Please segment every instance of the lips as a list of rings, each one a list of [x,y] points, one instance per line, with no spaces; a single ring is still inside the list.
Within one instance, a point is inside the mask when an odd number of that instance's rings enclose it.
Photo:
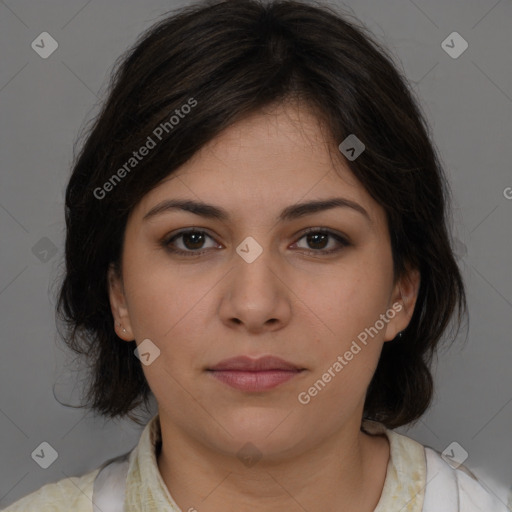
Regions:
[[[302,369],[295,365],[280,358],[272,356],[267,356],[256,359],[252,359],[246,356],[240,356],[224,360],[208,369],[214,371],[244,371],[253,372],[274,370],[295,371],[299,371]]]
[[[272,356],[267,356],[256,359],[252,359],[246,356],[241,356],[222,361],[207,370],[213,377],[227,385],[242,391],[251,392],[260,392],[272,389],[302,373],[305,369],[297,366],[280,358]]]

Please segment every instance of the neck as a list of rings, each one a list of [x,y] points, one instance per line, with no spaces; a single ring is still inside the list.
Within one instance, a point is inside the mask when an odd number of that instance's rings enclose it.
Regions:
[[[188,436],[168,422],[162,422],[162,449],[157,459],[160,473],[171,495],[182,510],[191,512],[205,510],[209,512],[248,512],[258,509],[270,512],[288,510],[315,512],[338,509],[348,512],[373,512],[378,503],[384,483],[389,456],[389,444],[385,435],[371,436],[353,428],[345,428],[304,451],[270,459],[264,455],[256,462],[243,464],[235,454],[221,453]]]

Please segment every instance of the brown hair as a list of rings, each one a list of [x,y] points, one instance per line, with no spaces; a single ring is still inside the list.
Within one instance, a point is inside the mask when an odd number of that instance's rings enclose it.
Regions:
[[[264,106],[295,99],[314,110],[336,145],[354,133],[367,147],[356,160],[347,162],[354,175],[386,212],[391,241],[395,280],[410,266],[420,271],[421,283],[413,316],[402,336],[384,345],[378,366],[367,392],[363,416],[383,422],[390,429],[419,419],[431,402],[434,387],[429,365],[441,338],[458,306],[457,331],[467,307],[463,282],[452,251],[447,222],[449,188],[429,134],[428,126],[410,89],[385,49],[375,40],[363,25],[326,5],[287,0],[263,2],[255,0],[200,1],[167,16],[149,29],[116,65],[105,101],[74,164],[65,197],[66,219],[65,272],[56,309],[67,330],[61,336],[72,350],[87,357],[91,372],[86,404],[106,417],[127,416],[138,421],[132,411],[141,404],[148,405],[151,393],[132,343],[121,342],[114,331],[107,286],[107,269],[112,263],[119,272],[126,218],[141,198],[229,125]],[[161,139],[143,159],[132,161],[133,151],[145,144],[159,126]]]

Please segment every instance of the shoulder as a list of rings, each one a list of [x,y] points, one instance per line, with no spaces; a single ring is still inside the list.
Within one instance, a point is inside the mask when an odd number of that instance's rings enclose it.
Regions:
[[[424,512],[432,512],[445,509],[448,503],[452,506],[454,511],[475,512],[508,512],[507,506],[495,496],[488,491],[471,471],[462,464],[453,466],[446,461],[439,452],[429,447],[425,447],[425,453],[427,468],[427,485],[425,491]]]
[[[1,512],[25,512],[29,511],[48,512],[61,512],[72,510],[75,512],[92,512],[93,508],[92,501],[92,495],[94,480],[100,469],[100,467],[86,474],[78,477],[70,477],[51,483],[45,485],[28,495],[23,497],[6,508]]]
[[[407,436],[381,426],[380,430],[385,432],[391,444],[391,454],[394,459],[398,480],[411,484],[418,483],[423,487],[421,493],[423,500],[423,506],[418,509],[424,512],[507,512],[512,511],[503,503],[504,493],[499,498],[486,488],[483,481],[479,480],[469,469],[462,464],[450,463],[436,450],[420,443]],[[373,425],[373,431],[378,428]]]

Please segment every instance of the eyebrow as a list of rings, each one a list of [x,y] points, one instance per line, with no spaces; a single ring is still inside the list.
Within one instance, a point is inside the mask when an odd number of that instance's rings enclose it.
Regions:
[[[339,197],[321,200],[316,200],[300,203],[286,207],[279,215],[278,220],[282,222],[294,220],[304,216],[338,207],[349,208],[361,213],[371,224],[372,221],[367,211],[359,204],[353,201]],[[229,213],[222,208],[207,203],[190,200],[169,199],[161,202],[155,206],[144,215],[143,220],[147,220],[161,214],[175,210],[181,210],[193,213],[206,218],[224,221],[228,221],[230,217]]]

